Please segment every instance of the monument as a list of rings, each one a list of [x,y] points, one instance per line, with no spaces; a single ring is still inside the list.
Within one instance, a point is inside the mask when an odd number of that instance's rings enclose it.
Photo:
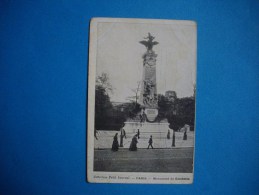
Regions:
[[[158,97],[157,93],[156,72],[156,61],[157,55],[153,49],[155,45],[160,44],[156,41],[154,41],[155,37],[148,33],[148,36],[143,38],[145,39],[139,42],[139,43],[143,44],[146,48],[146,52],[142,55],[143,61],[143,71],[141,84],[141,88],[139,102],[141,106],[141,111],[137,120],[133,121],[129,121],[125,122],[124,128],[127,132],[132,133],[136,133],[139,128],[142,134],[145,133],[149,134],[152,133],[155,137],[160,136],[161,138],[161,133],[166,134],[169,128],[169,124],[166,119],[158,121],[157,117],[158,115]]]
[[[143,109],[141,115],[141,119],[145,121],[151,122],[155,121],[156,118],[158,114],[158,100],[157,96],[156,75],[156,59],[157,55],[153,50],[153,46],[158,44],[158,42],[154,41],[152,41],[156,38],[150,35],[152,34],[148,33],[148,37],[144,38],[148,41],[144,40],[139,42],[144,45],[145,45],[147,50],[143,56],[143,72],[140,99],[140,103]]]

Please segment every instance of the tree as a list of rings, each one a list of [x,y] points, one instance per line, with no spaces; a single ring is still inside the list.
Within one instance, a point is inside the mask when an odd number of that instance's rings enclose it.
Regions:
[[[119,105],[114,105],[111,103],[109,94],[112,93],[113,88],[112,87],[109,81],[109,77],[106,73],[102,73],[100,77],[99,75],[96,80],[95,93],[96,94],[95,99],[95,128],[97,129],[108,130],[116,130],[120,129],[123,125],[127,118],[131,118],[132,119],[137,116],[137,113],[140,112],[140,105],[136,102],[137,100],[138,92],[140,89],[140,84],[138,84],[138,86],[136,90],[132,90],[134,93],[134,100],[131,102],[127,103],[123,103]]]
[[[110,85],[108,74],[106,73],[102,73],[101,76],[97,76],[96,81],[96,86],[103,88],[107,94],[111,92],[112,94],[113,90],[111,83]]]
[[[192,130],[194,125],[195,111],[195,99],[192,97],[178,98],[174,101],[170,101],[168,98],[163,95],[159,94],[158,97],[158,104],[159,108],[158,119],[159,121],[164,119],[166,118],[170,124],[170,128],[177,130],[178,129],[182,127],[186,124],[190,125]]]
[[[167,115],[171,108],[171,103],[168,99],[168,98],[161,94],[158,94],[158,119],[159,121],[167,117]]]
[[[107,74],[103,72],[101,76],[97,76],[95,90],[95,128],[98,129],[106,129],[106,128],[109,123],[111,116],[111,114],[113,107],[110,100],[109,93],[110,92],[112,92],[112,87],[110,83],[109,82],[109,78]]]
[[[126,114],[126,118],[134,119],[140,112],[141,111],[140,104],[133,102],[129,102],[131,103],[126,103],[124,109],[124,113]]]
[[[130,90],[132,91],[134,95],[132,96],[127,97],[128,100],[135,102],[135,105],[137,105],[139,97],[140,90],[141,84],[141,83],[139,80],[137,83],[137,87],[133,89]]]
[[[171,112],[169,112],[167,117],[171,127],[174,129],[178,129],[182,127],[186,124],[190,125],[192,130],[194,125],[195,111],[195,99],[192,97],[185,97],[183,98],[178,98],[176,102],[175,103],[175,114],[174,114]]]

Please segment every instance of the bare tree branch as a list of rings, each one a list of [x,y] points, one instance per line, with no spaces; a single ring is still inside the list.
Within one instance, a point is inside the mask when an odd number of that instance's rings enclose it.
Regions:
[[[141,83],[139,80],[137,83],[137,87],[133,89],[129,89],[134,93],[134,96],[131,96],[127,97],[128,100],[136,102],[134,103],[137,104],[138,103],[139,95],[141,84]]]

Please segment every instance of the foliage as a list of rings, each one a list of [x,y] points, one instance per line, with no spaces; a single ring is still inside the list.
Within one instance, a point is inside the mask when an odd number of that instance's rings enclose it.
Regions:
[[[158,113],[158,118],[157,118],[159,121],[165,118],[167,118],[167,116],[169,112],[169,111],[173,109],[173,105],[172,102],[169,101],[168,98],[167,98],[163,95],[162,94],[158,94],[158,108],[159,106]]]
[[[141,110],[140,105],[140,104],[133,102],[129,102],[131,103],[126,103],[125,105],[124,112],[126,117],[132,119],[134,119]]]
[[[158,120],[162,120],[162,119],[166,118],[170,124],[170,128],[177,130],[187,124],[191,126],[192,130],[194,125],[195,111],[195,99],[192,97],[179,98],[174,101],[171,101],[163,95],[159,94],[158,97],[158,105],[159,107]]]
[[[139,84],[135,91],[131,102],[127,103],[123,103],[118,105],[113,105],[110,100],[109,93],[112,93],[112,87],[109,82],[109,78],[107,74],[103,73],[102,75],[97,77],[96,81],[95,96],[95,128],[105,130],[119,130],[124,124],[124,122],[128,119],[136,120],[141,110],[140,104],[137,103],[137,99],[140,86]],[[195,96],[191,97],[179,98],[173,100],[168,99],[165,95],[158,94],[158,115],[157,120],[160,121],[166,118],[170,124],[170,128],[177,130],[187,124],[191,126],[191,129],[193,129],[195,116]]]
[[[125,121],[129,118],[133,119],[134,118],[135,118],[140,111],[140,105],[136,102],[137,100],[137,96],[139,89],[139,83],[137,89],[134,91],[135,95],[133,101],[119,105],[116,106],[112,105],[111,101],[110,100],[109,93],[112,92],[112,87],[110,83],[109,82],[109,78],[107,74],[106,73],[102,73],[100,77],[99,75],[96,80],[95,95],[95,128],[101,130],[99,129],[106,130],[117,130],[121,128],[124,124]]]
[[[109,77],[108,77],[107,73],[102,73],[101,76],[97,76],[96,81],[96,86],[99,87],[100,87],[106,91],[104,92],[108,94],[110,91],[112,94],[113,90],[113,89],[109,81]]]
[[[112,109],[112,105],[110,101],[110,99],[104,88],[101,86],[97,85],[96,87],[95,94],[96,92],[95,99],[95,128],[97,129],[101,129],[109,124],[110,120],[110,113]]]

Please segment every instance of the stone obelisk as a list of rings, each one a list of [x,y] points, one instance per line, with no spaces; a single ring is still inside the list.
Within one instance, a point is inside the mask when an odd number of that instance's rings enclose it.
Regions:
[[[139,42],[142,44],[146,47],[147,51],[144,53],[143,58],[143,73],[141,87],[140,99],[140,103],[143,109],[141,114],[144,121],[152,122],[155,121],[158,114],[158,99],[157,95],[156,74],[156,59],[157,55],[153,50],[153,46],[158,44],[158,42],[154,41],[152,41],[156,38],[149,33],[148,32],[148,36],[144,38],[145,40]]]

